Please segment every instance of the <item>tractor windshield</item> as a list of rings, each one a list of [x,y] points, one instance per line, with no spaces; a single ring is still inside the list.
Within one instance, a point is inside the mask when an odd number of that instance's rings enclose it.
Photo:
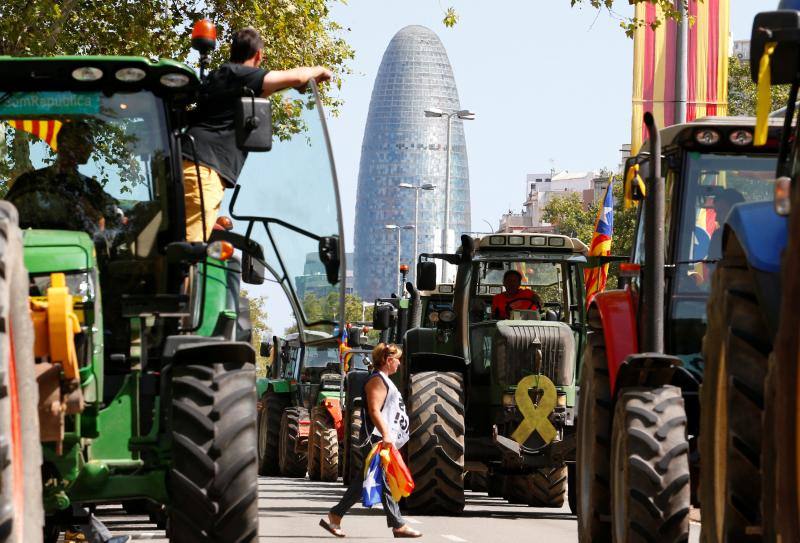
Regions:
[[[533,290],[541,296],[544,302],[560,302],[563,294],[562,283],[562,265],[558,262],[545,262],[517,261],[515,262],[487,262],[480,265],[477,294],[500,294],[503,290],[503,277],[506,271],[512,269],[518,271],[522,277],[521,287]]]
[[[692,357],[700,352],[702,337],[705,329],[707,297],[710,289],[712,274],[721,255],[722,245],[722,225],[733,206],[742,202],[764,201],[772,198],[776,159],[775,155],[707,154],[693,152],[688,154],[683,173],[676,170],[668,170],[666,181],[667,198],[679,198],[680,206],[670,205],[666,207],[681,216],[666,216],[667,239],[676,246],[667,249],[676,264],[672,294],[670,328],[668,333],[671,354]],[[642,253],[643,246],[639,244],[637,254]],[[639,242],[644,238],[640,233]]]
[[[776,158],[772,156],[709,154],[690,153],[686,178],[680,188],[682,201],[681,229],[677,234],[676,260],[680,269],[678,291],[709,291],[711,273],[721,255],[722,243],[722,232],[720,227],[724,222],[731,208],[738,203],[770,200],[773,196],[773,184]]]
[[[283,288],[294,307],[298,323],[306,327],[314,323],[343,324],[335,322],[335,314],[341,318],[344,289],[342,226],[337,184],[323,112],[315,88],[304,94],[291,90],[273,97],[273,114],[276,131],[271,152],[250,154],[239,179],[239,187],[231,199],[230,209],[235,230],[263,244],[268,267]]]
[[[170,172],[166,124],[163,105],[160,99],[148,92],[104,94],[97,92],[19,92],[0,95],[0,193],[19,209],[21,227],[85,231],[96,240],[104,239],[143,258],[154,249],[156,234],[166,228],[166,202],[161,202]]]

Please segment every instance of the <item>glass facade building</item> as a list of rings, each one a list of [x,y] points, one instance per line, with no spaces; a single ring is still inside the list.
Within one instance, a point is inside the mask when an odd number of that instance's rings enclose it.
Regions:
[[[410,279],[414,279],[415,253],[441,252],[444,221],[447,154],[447,117],[425,117],[425,109],[436,109],[451,113],[461,109],[452,68],[442,43],[434,32],[423,26],[409,26],[400,30],[392,39],[384,54],[374,84],[362,146],[356,207],[354,276],[356,292],[366,301],[388,296],[398,289],[398,268],[397,231],[386,229],[385,225],[414,225],[415,197],[418,192],[417,251],[414,246],[415,230],[401,230],[400,262],[411,267]],[[462,121],[453,115],[451,123],[450,221],[451,239],[458,240],[461,233],[470,230],[471,221],[467,153]],[[401,183],[413,185],[434,184],[436,189],[419,191],[398,187]],[[451,242],[450,251],[456,246]]]

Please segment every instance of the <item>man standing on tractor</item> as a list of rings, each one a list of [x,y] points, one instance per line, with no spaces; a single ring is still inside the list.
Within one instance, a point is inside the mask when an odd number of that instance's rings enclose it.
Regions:
[[[538,294],[531,290],[526,288],[520,288],[522,281],[522,274],[514,268],[506,271],[503,277],[503,284],[505,291],[494,296],[492,300],[492,313],[494,317],[499,320],[509,319],[512,310],[516,309],[521,310],[536,310],[541,309],[541,300]]]
[[[304,86],[312,79],[318,83],[331,80],[332,72],[326,68],[319,66],[270,71],[260,68],[263,58],[263,42],[257,30],[250,26],[233,33],[229,60],[210,73],[204,85],[203,94],[188,131],[193,138],[199,169],[195,163],[191,146],[184,146],[183,178],[184,182],[187,241],[202,241],[210,235],[222,202],[225,188],[234,188],[248,154],[236,146],[234,112],[232,98],[237,98],[252,92],[254,97],[265,97],[279,90]],[[206,233],[204,237],[201,207],[205,216]],[[202,206],[198,178],[198,169],[202,188]]]

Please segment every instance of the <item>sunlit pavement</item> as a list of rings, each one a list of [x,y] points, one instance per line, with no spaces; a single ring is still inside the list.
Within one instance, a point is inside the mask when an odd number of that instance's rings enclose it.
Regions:
[[[567,508],[547,509],[508,504],[504,499],[488,497],[485,493],[468,492],[466,509],[460,517],[436,517],[420,515],[410,515],[405,517],[412,527],[424,533],[420,541],[465,542],[524,541],[531,542],[564,543],[577,541],[577,521]],[[305,479],[273,478],[260,477],[259,482],[259,508],[260,512],[259,541],[288,541],[300,543],[335,538],[318,526],[319,519],[343,495],[344,489],[341,483],[312,482]],[[158,529],[144,516],[128,515],[119,507],[108,506],[98,509],[98,516],[115,535],[130,534],[135,541],[167,542],[164,532]],[[365,542],[393,540],[380,507],[367,510],[357,504],[344,520],[343,527],[349,538]],[[690,542],[699,542],[699,525],[693,523]]]

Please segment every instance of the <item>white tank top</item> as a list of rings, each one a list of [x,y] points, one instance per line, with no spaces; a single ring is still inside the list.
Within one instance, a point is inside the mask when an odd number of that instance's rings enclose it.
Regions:
[[[378,373],[387,387],[387,396],[381,411],[381,415],[389,430],[390,435],[393,440],[395,447],[400,448],[409,440],[409,420],[401,394],[394,383],[382,372],[378,371]],[[383,437],[376,426],[371,434],[381,438]]]

